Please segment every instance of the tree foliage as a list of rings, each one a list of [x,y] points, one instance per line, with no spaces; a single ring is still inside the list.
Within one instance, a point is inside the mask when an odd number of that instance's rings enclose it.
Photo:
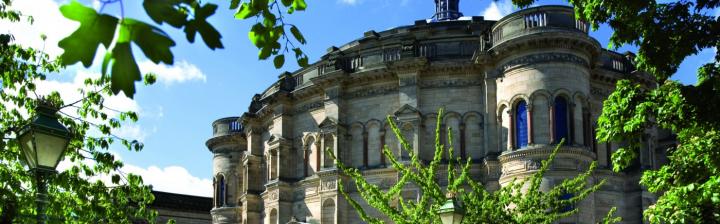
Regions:
[[[720,45],[720,20],[717,15],[720,4],[719,0],[669,1],[575,0],[568,0],[574,6],[577,18],[590,22],[595,30],[602,24],[607,23],[614,31],[610,39],[610,46],[632,45],[639,48],[634,63],[635,69],[653,74],[658,84],[657,88],[642,87],[630,78],[618,82],[615,90],[604,103],[602,114],[598,122],[597,138],[602,141],[623,142],[628,144],[612,154],[613,170],[618,171],[629,166],[637,157],[643,135],[648,128],[655,127],[673,131],[677,145],[667,150],[668,163],[657,170],[644,171],[641,182],[650,191],[660,195],[658,201],[644,212],[644,217],[652,223],[720,223],[720,53],[716,50]],[[715,48],[715,57],[707,61],[697,69],[698,82],[693,85],[684,85],[671,79],[683,61],[706,48]],[[531,5],[535,0],[513,0],[520,6]]]
[[[393,152],[385,145],[383,153],[389,160],[400,178],[394,185],[387,189],[383,189],[365,179],[361,170],[349,167],[335,158],[338,168],[354,182],[358,193],[367,204],[376,209],[395,223],[441,223],[438,211],[445,201],[445,192],[455,192],[462,205],[467,208],[463,223],[553,223],[578,212],[578,208],[573,206],[600,187],[604,181],[589,185],[588,178],[593,172],[597,164],[593,161],[588,170],[573,178],[566,179],[546,192],[539,190],[543,175],[547,172],[562,142],[554,150],[547,160],[543,161],[540,169],[529,178],[518,181],[514,180],[510,183],[493,192],[487,191],[481,182],[469,178],[471,159],[464,161],[454,155],[452,130],[447,130],[448,148],[441,144],[440,135],[442,115],[442,108],[438,114],[435,135],[435,150],[433,160],[426,164],[420,161],[410,145],[396,125],[393,118],[388,116],[387,120],[401,145],[401,149],[410,155],[410,163],[398,161]],[[364,208],[351,196],[342,183],[338,183],[340,192],[357,211],[360,217],[368,223],[385,223],[382,218],[369,216]],[[421,198],[408,200],[402,197],[403,189],[417,188]],[[446,167],[447,185],[444,190],[438,180],[444,175],[439,170]],[[608,223],[619,222],[619,218],[613,217],[614,207],[603,222]],[[447,164],[443,163],[443,154],[447,155]],[[333,156],[332,151],[327,151]]]
[[[106,4],[120,4],[122,9],[126,1],[99,1],[103,4],[97,11],[74,0],[60,7],[63,16],[69,19],[80,23],[80,27],[57,44],[65,50],[61,57],[62,65],[71,65],[80,62],[86,67],[91,67],[99,47],[103,47],[105,51],[102,62],[102,75],[110,77],[110,89],[115,94],[122,92],[131,99],[135,93],[134,83],[141,80],[142,76],[131,47],[133,44],[141,49],[145,57],[157,64],[162,63],[172,65],[174,61],[171,47],[175,46],[175,41],[160,28],[136,19],[125,17],[122,10],[119,17],[103,13]],[[264,60],[275,54],[273,63],[276,68],[281,68],[285,62],[285,54],[292,52],[298,64],[302,67],[308,66],[308,58],[300,47],[296,47],[293,40],[300,44],[305,44],[306,40],[297,27],[284,21],[284,13],[291,14],[297,11],[304,11],[308,4],[303,0],[251,0],[247,1],[231,0],[230,10],[236,10],[235,18],[242,20],[255,18],[257,22],[252,27],[248,33],[250,41],[259,49],[258,58]],[[207,47],[213,50],[223,48],[220,32],[207,21],[210,16],[214,15],[218,8],[216,4],[203,2],[199,0],[170,0],[166,1],[144,0],[142,4],[148,16],[158,25],[167,24],[173,28],[183,30],[189,43],[193,43],[198,35],[202,38]],[[294,38],[289,38],[288,33]]]
[[[48,202],[47,213],[50,223],[129,223],[135,220],[145,220],[154,221],[156,213],[146,207],[154,200],[150,186],[144,185],[141,177],[133,174],[125,174],[119,170],[124,166],[109,150],[114,143],[119,143],[129,150],[138,151],[142,149],[142,143],[118,137],[112,133],[124,123],[137,121],[139,115],[132,111],[119,111],[109,107],[105,103],[106,98],[113,93],[111,78],[105,75],[84,79],[84,86],[78,90],[82,98],[68,102],[64,101],[59,92],[54,91],[45,96],[37,95],[39,84],[51,76],[57,76],[63,67],[59,61],[50,57],[40,50],[21,46],[15,43],[12,33],[1,33],[0,38],[0,132],[0,216],[0,223],[31,223],[35,216],[35,183],[33,175],[23,163],[23,156],[16,136],[21,127],[29,123],[29,118],[35,115],[35,108],[41,100],[62,108],[58,115],[60,121],[71,130],[71,140],[64,157],[68,167],[48,179]],[[87,22],[76,32],[84,32],[95,25],[85,19],[96,15],[96,21],[114,21],[110,18],[97,19],[101,17],[76,5],[64,9],[65,13],[75,10],[75,19]],[[0,19],[18,23],[28,18],[21,13],[9,9],[10,0],[0,0]],[[98,34],[95,39],[83,39],[66,41],[67,46],[85,47],[92,44],[96,45],[110,43],[106,36]],[[83,61],[84,57],[77,57],[72,60]],[[108,182],[101,181],[104,177]]]

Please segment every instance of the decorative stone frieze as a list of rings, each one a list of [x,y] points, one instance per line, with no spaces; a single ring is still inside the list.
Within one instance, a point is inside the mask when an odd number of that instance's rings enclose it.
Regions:
[[[589,63],[584,59],[573,54],[563,53],[542,53],[538,54],[533,54],[514,59],[506,63],[501,66],[503,71],[507,71],[511,69],[528,65],[553,62],[557,63],[561,62],[577,64],[583,66],[588,67]]]

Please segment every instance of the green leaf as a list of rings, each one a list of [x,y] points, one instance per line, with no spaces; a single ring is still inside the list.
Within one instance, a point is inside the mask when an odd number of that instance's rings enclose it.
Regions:
[[[118,94],[121,90],[128,98],[133,98],[135,91],[134,81],[141,81],[141,75],[132,53],[129,41],[116,44],[112,52],[113,58],[111,82],[111,89],[114,94]]]
[[[151,19],[157,23],[161,25],[165,22],[176,28],[182,27],[187,21],[187,14],[181,11],[179,6],[181,2],[180,0],[165,0],[161,1],[153,0],[143,0],[143,6],[146,12]]]
[[[257,15],[260,11],[258,10],[256,10],[248,5],[247,3],[243,3],[240,7],[240,8],[235,14],[235,18],[238,19],[246,19],[253,16]]]
[[[292,5],[293,4],[293,0],[283,0],[281,1],[284,6],[288,7]]]
[[[57,45],[65,51],[60,55],[62,64],[69,65],[81,62],[86,67],[90,67],[97,51],[98,45],[102,44],[108,49],[113,39],[118,22],[118,18],[104,14],[97,14],[95,10],[85,6],[73,0],[71,3],[61,6],[60,10],[64,17],[76,21],[80,22],[80,27],[69,36],[61,40]]]
[[[101,70],[101,74],[104,76],[107,75],[107,70],[108,66],[111,62],[112,60],[112,56],[111,52],[107,52],[104,57]]]
[[[145,55],[147,57],[156,64],[162,62],[169,64],[173,64],[173,55],[169,48],[176,45],[175,43],[168,35],[158,28],[137,20],[129,19],[124,19],[122,23],[123,27],[126,27],[127,29],[121,29],[121,34],[124,30],[128,31],[129,39],[138,45]],[[124,36],[125,34],[120,35]]]
[[[263,48],[259,50],[259,54],[258,55],[259,59],[263,59],[263,60],[268,58],[271,54],[272,53],[272,49],[268,47],[263,47]]]
[[[145,75],[143,79],[145,85],[151,85],[155,83],[157,79],[157,76],[153,73],[149,73],[145,74]]]
[[[275,68],[278,69],[282,67],[284,63],[285,59],[283,54],[279,54],[281,55],[276,55],[273,61],[274,63]]]
[[[255,10],[262,11],[267,11],[268,7],[268,0],[251,0],[251,5]]]
[[[305,1],[303,0],[294,0],[293,7],[294,8],[298,11],[304,11],[306,9],[307,5]]]
[[[261,47],[265,45],[265,41],[264,34],[268,32],[267,31],[264,26],[260,23],[256,23],[256,24],[252,26],[251,30],[248,33],[248,37],[253,44],[257,47]]]
[[[186,26],[184,31],[188,40],[192,43],[195,39],[195,33],[199,32],[204,41],[209,48],[213,50],[218,49],[224,48],[224,47],[220,39],[222,38],[221,34],[211,25],[205,20],[210,16],[214,14],[218,6],[214,4],[206,4],[201,7],[197,4],[194,8],[195,16],[193,20],[190,20]]]
[[[231,3],[229,9],[237,9],[240,3],[240,0],[231,0]]]
[[[302,34],[301,34],[299,30],[296,26],[292,25],[290,29],[291,32],[296,40],[302,44],[306,44],[306,40]]]

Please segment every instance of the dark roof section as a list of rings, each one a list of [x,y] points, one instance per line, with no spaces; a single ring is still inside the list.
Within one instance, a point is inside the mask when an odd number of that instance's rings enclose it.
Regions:
[[[212,198],[206,197],[188,195],[156,191],[152,191],[153,195],[155,196],[155,200],[151,205],[151,207],[156,209],[160,208],[176,210],[191,211],[205,212],[209,213],[213,206],[212,202]]]

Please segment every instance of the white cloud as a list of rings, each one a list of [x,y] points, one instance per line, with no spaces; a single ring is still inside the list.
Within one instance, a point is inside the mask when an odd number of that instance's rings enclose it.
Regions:
[[[338,4],[339,3],[347,5],[356,5],[362,1],[360,0],[338,0]]]
[[[176,193],[212,197],[212,180],[196,177],[189,173],[184,167],[178,166],[169,166],[162,168],[155,166],[150,166],[147,169],[131,165],[126,165],[122,170],[127,173],[132,173],[143,177],[144,184],[152,185],[154,190]]]
[[[200,81],[206,82],[207,77],[198,67],[184,60],[178,62],[174,65],[170,66],[163,64],[156,64],[150,61],[143,61],[139,63],[139,67],[143,73],[152,73],[157,74],[158,82],[162,83],[166,85],[171,85],[177,83],[181,83],[191,81]]]
[[[480,14],[487,20],[498,20],[507,15],[513,12],[513,6],[511,1],[509,0],[500,0],[496,1],[491,1],[489,6],[483,10],[484,11]]]
[[[209,179],[196,177],[189,173],[187,169],[183,167],[174,165],[161,168],[157,166],[151,166],[144,168],[130,164],[125,164],[121,169],[123,174],[131,174],[141,176],[145,185],[152,185],[154,190],[175,193],[201,196],[212,197],[212,180]],[[111,172],[111,175],[102,175],[89,178],[90,181],[100,180],[107,185],[112,185],[111,176],[117,172]],[[69,160],[65,159],[59,163],[57,170],[61,172],[70,168],[72,164]],[[92,160],[86,160],[81,162],[92,167],[96,162]],[[117,152],[110,151],[114,156],[116,160],[123,160]]]
[[[98,73],[94,73],[84,70],[78,70],[71,82],[67,82],[55,80],[41,80],[36,82],[37,88],[36,92],[39,96],[48,95],[53,91],[57,91],[65,103],[68,104],[79,100],[84,96],[77,90],[84,88],[84,80],[88,78],[96,78],[100,76]],[[133,111],[142,116],[146,114],[135,100],[129,98],[122,94],[116,95],[104,95],[104,107],[102,111],[110,118],[115,118],[119,116],[119,111]],[[121,127],[117,129],[113,129],[112,133],[117,136],[132,140],[144,141],[149,134],[148,131],[141,126],[130,122],[124,122]],[[78,117],[77,108],[73,107],[67,107],[61,110],[64,113],[74,117]],[[91,118],[87,120],[92,123],[102,123],[101,118],[93,119]]]
[[[148,134],[140,125],[134,124],[125,124],[120,127],[120,128],[113,131],[113,135],[114,134],[120,137],[127,139],[137,140],[144,143],[146,136],[147,138]]]
[[[11,33],[15,36],[16,43],[26,47],[31,47],[42,50],[42,49],[51,56],[59,56],[63,50],[56,45],[63,38],[71,34],[79,25],[79,23],[64,18],[60,12],[58,3],[52,0],[24,0],[20,1],[13,1],[11,9],[20,11],[26,16],[32,16],[34,20],[33,24],[28,23],[25,16],[21,22],[11,23],[8,21],[0,21],[0,33]],[[46,42],[41,39],[41,33],[47,36]]]
[[[37,88],[36,92],[40,95],[47,95],[56,90],[60,95],[65,103],[70,103],[80,99],[84,96],[77,90],[85,87],[84,80],[88,78],[96,78],[100,76],[98,73],[95,73],[84,70],[79,70],[75,75],[72,82],[66,82],[55,80],[42,80],[36,82]],[[126,111],[133,111],[141,113],[141,109],[138,103],[122,94],[117,94],[119,95],[105,96],[104,105],[108,108],[102,111],[107,113],[109,117],[114,117],[119,114],[113,110]],[[75,108],[69,107],[63,110],[63,112],[73,115],[75,114]]]

